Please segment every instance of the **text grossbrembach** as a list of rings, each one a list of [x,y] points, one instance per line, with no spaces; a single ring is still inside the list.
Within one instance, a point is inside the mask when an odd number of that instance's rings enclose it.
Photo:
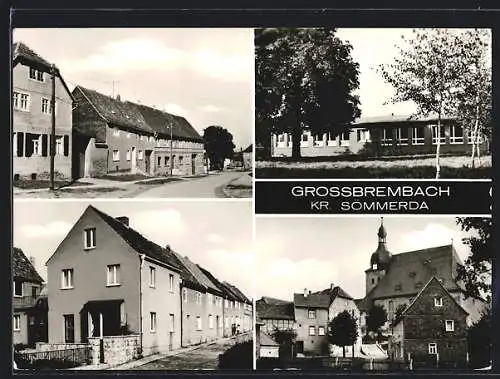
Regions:
[[[306,186],[296,185],[291,188],[291,194],[296,198],[312,198],[316,199],[321,198],[325,200],[315,200],[311,201],[311,209],[329,209],[330,205],[326,198],[339,198],[346,199],[340,202],[340,211],[374,211],[378,212],[391,211],[411,210],[430,211],[425,198],[447,197],[451,196],[451,191],[449,186],[430,185],[412,186],[382,186]]]

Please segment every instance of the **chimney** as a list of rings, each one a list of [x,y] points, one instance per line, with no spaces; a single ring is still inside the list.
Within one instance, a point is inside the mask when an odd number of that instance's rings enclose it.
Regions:
[[[165,248],[167,251],[168,252],[172,251],[171,250],[171,248],[169,244],[167,244]]]
[[[332,291],[335,287],[334,283],[331,283],[330,286],[330,288]]]
[[[116,220],[120,221],[122,223],[128,227],[129,225],[129,218],[126,216],[122,216],[120,217],[116,217]]]
[[[31,257],[30,255],[29,260],[33,267],[34,265],[35,267],[35,259],[32,255]]]
[[[117,94],[116,99],[117,101],[121,101],[121,98],[120,94]]]
[[[304,297],[307,297],[308,296],[308,292],[307,288],[304,288],[304,292],[303,293]]]

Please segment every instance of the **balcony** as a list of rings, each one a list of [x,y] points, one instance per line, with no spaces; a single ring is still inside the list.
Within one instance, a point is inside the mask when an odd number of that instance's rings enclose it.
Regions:
[[[18,309],[29,308],[34,306],[38,297],[39,296],[28,296],[18,297],[14,296],[13,299],[13,305],[14,309]]]

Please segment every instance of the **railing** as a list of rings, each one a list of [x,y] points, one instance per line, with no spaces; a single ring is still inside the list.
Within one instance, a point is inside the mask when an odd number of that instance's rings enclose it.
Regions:
[[[73,367],[91,363],[91,349],[90,345],[85,347],[40,351],[31,351],[17,352],[13,355],[18,368],[29,368],[37,366],[43,366],[49,368],[58,368],[62,364],[66,367]]]
[[[13,305],[14,309],[18,308],[22,308],[33,307],[36,303],[38,296],[31,296],[15,297],[14,295],[13,300]]]

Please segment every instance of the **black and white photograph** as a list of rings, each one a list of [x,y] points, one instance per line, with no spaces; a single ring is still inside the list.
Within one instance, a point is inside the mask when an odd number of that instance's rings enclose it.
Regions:
[[[13,29],[11,58],[12,62],[13,130],[12,134],[14,197],[19,198],[248,198],[252,197],[254,70],[254,42],[252,29],[238,28],[114,28],[26,29]]]
[[[262,28],[255,30],[256,68],[255,121],[256,157],[255,174],[257,178],[389,178],[396,179],[491,178],[492,82],[491,29],[449,29],[435,28],[413,29],[381,28]]]
[[[253,369],[253,292],[252,207],[249,201],[191,201],[187,202],[143,201],[125,201],[22,200],[15,203],[12,268],[13,280],[13,326],[14,368],[20,370],[66,369],[81,370],[200,370]],[[221,212],[229,217],[212,217]]]
[[[493,256],[491,242],[492,218],[436,216],[338,217],[256,217],[256,272],[260,273],[256,281],[256,345],[257,369],[283,369],[369,372],[401,372],[429,370],[491,370],[491,267]]]

